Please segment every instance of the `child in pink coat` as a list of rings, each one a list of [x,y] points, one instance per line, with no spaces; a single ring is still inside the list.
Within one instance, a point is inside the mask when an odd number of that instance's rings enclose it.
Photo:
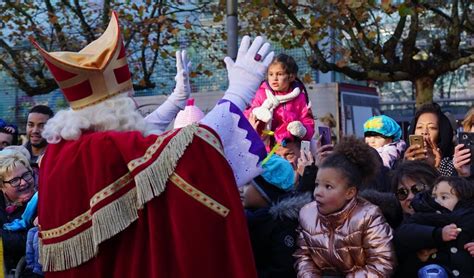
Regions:
[[[273,131],[277,143],[282,143],[282,141],[306,140],[310,141],[314,134],[314,120],[306,90],[302,82],[297,79],[298,66],[293,58],[285,54],[280,54],[274,58],[269,66],[267,74],[267,80],[261,84],[250,106],[244,113],[247,118],[254,117],[258,123],[257,127],[257,131],[261,134],[263,130],[268,130]]]

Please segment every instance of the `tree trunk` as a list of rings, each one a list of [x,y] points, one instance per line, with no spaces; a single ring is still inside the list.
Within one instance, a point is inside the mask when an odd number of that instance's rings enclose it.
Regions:
[[[429,103],[433,101],[433,93],[434,85],[436,80],[437,79],[430,76],[423,76],[418,78],[413,81],[411,81],[415,83],[416,95],[416,108],[426,103]]]

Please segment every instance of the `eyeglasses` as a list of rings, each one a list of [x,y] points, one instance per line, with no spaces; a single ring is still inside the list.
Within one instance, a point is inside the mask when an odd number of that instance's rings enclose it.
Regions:
[[[396,195],[398,199],[398,200],[402,201],[408,198],[409,194],[409,192],[405,187],[401,187],[396,191]],[[418,183],[411,186],[410,190],[414,195],[427,189],[427,187],[426,185],[421,183]]]
[[[33,178],[33,174],[31,171],[27,171],[19,177],[16,177],[8,181],[3,181],[3,183],[8,183],[14,188],[16,188],[20,186],[22,178],[25,182],[30,182]]]

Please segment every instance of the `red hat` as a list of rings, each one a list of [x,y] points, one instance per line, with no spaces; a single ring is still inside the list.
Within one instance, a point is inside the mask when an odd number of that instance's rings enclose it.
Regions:
[[[101,37],[94,41],[78,52],[70,52],[66,51],[56,52],[48,52],[42,48],[32,39],[32,43],[39,50],[52,74],[69,103],[72,109],[77,110],[98,103],[118,94],[131,90],[133,88],[129,69],[126,57],[126,53],[120,33],[117,14],[113,11],[111,19],[107,28]]]

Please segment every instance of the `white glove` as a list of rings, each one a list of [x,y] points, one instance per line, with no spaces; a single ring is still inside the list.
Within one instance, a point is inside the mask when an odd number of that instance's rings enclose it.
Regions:
[[[270,45],[260,36],[256,37],[251,46],[250,43],[250,36],[244,36],[240,45],[235,63],[229,56],[224,59],[228,73],[229,86],[223,98],[229,100],[243,110],[249,105],[266,73],[268,66],[272,60],[274,55],[273,51],[269,53]],[[257,54],[259,55],[260,59],[255,59]]]
[[[303,138],[306,134],[307,131],[303,124],[299,121],[293,121],[289,123],[287,127],[288,132],[292,135],[299,138]]]
[[[280,103],[276,96],[272,94],[274,93],[267,89],[265,90],[266,94],[266,98],[265,100],[260,107],[257,107],[252,110],[252,114],[254,114],[257,119],[266,123],[267,123],[271,120],[273,115],[273,111]]]
[[[186,102],[190,95],[189,73],[191,64],[187,59],[187,54],[185,50],[176,52],[176,60],[177,74],[175,78],[176,84],[175,88],[172,94],[168,96],[167,100],[154,111],[145,117],[145,121],[149,124],[151,124],[154,132],[164,132],[168,126],[175,118],[178,112],[184,109]]]
[[[190,95],[191,91],[190,83],[189,78],[189,74],[191,66],[191,62],[189,62],[187,58],[187,54],[186,50],[181,51],[176,51],[176,63],[177,73],[175,77],[176,84],[173,93],[167,99],[171,101],[181,109],[181,110],[185,108],[186,102]]]

